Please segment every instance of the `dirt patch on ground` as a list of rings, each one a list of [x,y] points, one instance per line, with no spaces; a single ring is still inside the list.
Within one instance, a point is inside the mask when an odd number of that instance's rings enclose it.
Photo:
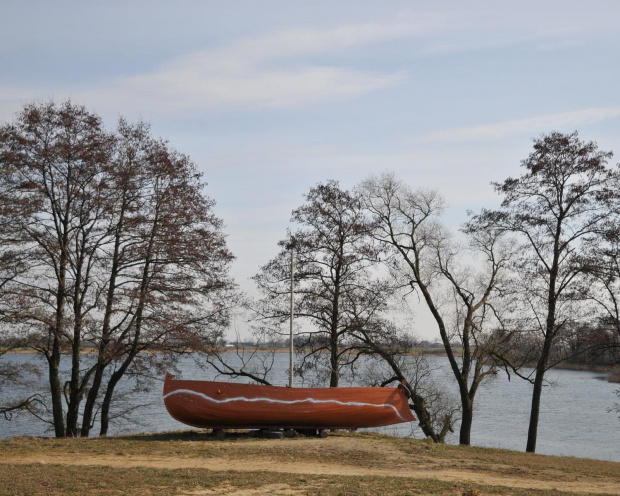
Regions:
[[[592,462],[595,466],[585,471],[579,471],[579,459],[572,459],[567,466],[553,464],[559,458],[530,455],[521,457],[528,463],[517,463],[511,457],[518,457],[507,452],[507,463],[501,457],[454,449],[437,454],[430,445],[425,455],[425,445],[414,454],[409,452],[407,443],[396,443],[384,438],[344,437],[323,439],[245,441],[223,442],[218,446],[218,456],[203,457],[179,452],[174,456],[116,453],[88,454],[72,455],[68,453],[45,451],[15,456],[0,455],[0,464],[45,464],[79,466],[100,466],[120,468],[145,467],[160,469],[201,469],[216,472],[263,472],[304,475],[349,476],[375,476],[397,478],[428,479],[462,483],[466,482],[491,486],[537,490],[555,490],[567,493],[619,495],[620,491],[620,464],[583,460],[585,466]],[[238,488],[224,485],[213,489],[198,489],[194,492],[178,491],[185,495],[205,495],[218,494],[236,496],[267,494],[308,494],[284,484],[274,484],[256,489]]]
[[[256,489],[241,489],[228,485],[222,485],[215,489],[201,489],[193,491],[189,491],[179,490],[179,495],[188,496],[209,496],[213,495],[224,496],[255,496],[268,494],[275,496],[294,496],[307,494],[307,489],[294,489],[290,486],[286,484],[269,484]]]

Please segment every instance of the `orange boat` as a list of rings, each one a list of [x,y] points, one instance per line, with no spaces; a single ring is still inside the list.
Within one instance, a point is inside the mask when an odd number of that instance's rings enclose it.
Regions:
[[[205,381],[175,380],[173,375],[167,374],[164,385],[164,399],[166,407],[171,416],[181,422],[195,427],[217,429],[349,429],[382,426],[416,420],[409,407],[404,387],[390,388],[372,387],[301,388]]]

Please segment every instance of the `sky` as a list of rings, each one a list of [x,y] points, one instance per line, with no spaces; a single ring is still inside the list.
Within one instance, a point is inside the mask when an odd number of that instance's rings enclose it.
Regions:
[[[620,3],[616,0],[506,1],[330,0],[127,1],[0,1],[0,122],[9,122],[25,103],[70,98],[102,116],[107,127],[113,128],[119,116],[151,122],[153,134],[169,139],[171,146],[193,158],[208,184],[207,194],[217,202],[215,213],[224,220],[229,247],[237,258],[231,272],[241,287],[252,294],[251,276],[277,252],[277,241],[284,237],[292,210],[303,203],[303,195],[316,184],[333,178],[348,189],[371,174],[390,170],[412,186],[440,190],[448,206],[444,222],[455,230],[467,217],[467,211],[496,206],[500,200],[489,183],[519,174],[519,164],[531,151],[532,139],[550,131],[579,132],[582,139],[595,140],[601,149],[620,152],[620,28]],[[434,335],[421,315],[418,325],[422,337]]]

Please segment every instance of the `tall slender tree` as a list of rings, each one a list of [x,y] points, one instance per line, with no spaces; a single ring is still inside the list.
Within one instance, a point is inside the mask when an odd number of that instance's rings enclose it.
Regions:
[[[199,348],[204,340],[211,342],[219,338],[229,319],[230,311],[236,303],[235,288],[227,274],[232,256],[226,247],[221,221],[212,212],[213,201],[201,193],[204,186],[194,165],[189,158],[170,149],[166,142],[147,139],[146,157],[138,177],[130,178],[136,203],[123,226],[115,225],[115,235],[121,237],[114,281],[110,272],[107,297],[113,300],[109,309],[113,323],[109,328],[104,356],[113,360],[114,368],[107,383],[101,409],[101,435],[107,434],[112,398],[117,385],[124,375],[139,359],[152,365],[157,356],[140,354],[146,350],[179,353]],[[126,171],[132,168],[126,163],[120,165]],[[109,294],[114,287],[114,295]]]
[[[555,364],[551,358],[554,345],[569,325],[579,320],[583,302],[583,294],[580,290],[581,279],[586,268],[584,264],[584,239],[605,231],[608,217],[617,210],[620,187],[620,172],[618,166],[612,167],[607,165],[613,153],[599,150],[596,143],[581,141],[576,132],[569,134],[552,132],[534,140],[533,152],[521,163],[524,173],[516,178],[509,178],[501,183],[494,183],[496,191],[504,196],[500,210],[484,210],[475,220],[481,227],[509,232],[517,236],[520,256],[514,262],[515,295],[520,293],[522,305],[518,309],[520,323],[527,321],[524,328],[538,336],[538,349],[533,377],[533,392],[526,450],[533,453],[536,449],[541,400],[546,372]]]
[[[385,282],[377,279],[371,272],[379,260],[380,251],[369,235],[373,227],[365,215],[359,198],[350,192],[342,189],[335,180],[312,187],[306,197],[306,203],[294,211],[291,220],[301,227],[289,233],[288,238],[279,244],[282,248],[278,256],[264,266],[254,278],[263,296],[258,307],[260,318],[267,322],[283,323],[289,319],[290,277],[290,248],[292,244],[295,257],[295,316],[308,322],[312,327],[298,343],[304,359],[297,372],[302,373],[309,366],[321,377],[326,374],[330,387],[338,387],[341,370],[350,360],[348,341],[351,325],[358,324],[360,319],[373,317],[375,309],[368,309],[364,315],[353,315],[353,310],[357,302],[371,292],[382,296],[374,303],[385,308],[389,291],[378,292],[373,290],[377,285],[384,286]]]

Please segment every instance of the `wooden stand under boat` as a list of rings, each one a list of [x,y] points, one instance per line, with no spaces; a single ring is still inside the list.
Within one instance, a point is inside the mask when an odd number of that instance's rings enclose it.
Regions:
[[[315,429],[338,428],[347,429],[382,426],[416,420],[410,410],[405,392],[400,388],[362,387],[313,388],[298,388],[206,381],[175,380],[173,376],[167,373],[164,385],[164,399],[166,407],[171,416],[181,422],[195,427],[218,429]]]

